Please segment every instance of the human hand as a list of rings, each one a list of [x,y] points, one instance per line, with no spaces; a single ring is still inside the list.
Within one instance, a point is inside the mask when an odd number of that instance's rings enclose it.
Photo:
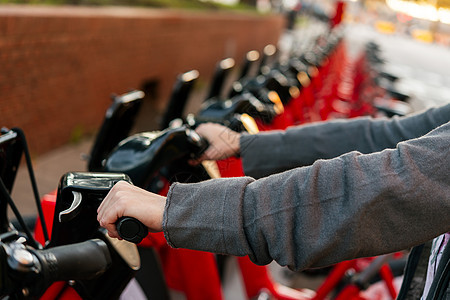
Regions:
[[[202,155],[201,157],[196,160],[196,162],[207,160],[217,160],[224,159],[229,157],[238,155],[240,151],[240,138],[241,134],[230,129],[222,125],[214,123],[205,123],[200,125],[196,128],[196,132],[201,136],[207,139],[210,145]]]
[[[97,219],[102,227],[106,228],[110,237],[121,239],[116,229],[116,221],[122,216],[133,217],[141,222],[152,232],[157,232],[162,231],[162,222],[166,199],[165,197],[152,193],[123,181],[118,181],[109,192],[100,205],[97,211]]]

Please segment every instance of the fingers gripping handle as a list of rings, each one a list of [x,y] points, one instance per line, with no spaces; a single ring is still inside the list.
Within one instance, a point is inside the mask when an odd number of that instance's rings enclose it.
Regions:
[[[120,237],[130,242],[137,244],[141,242],[143,238],[148,235],[148,228],[135,218],[129,217],[120,217],[116,223],[116,228]]]
[[[149,230],[141,222],[134,218],[130,217],[121,217],[116,223],[116,228],[121,238],[130,242],[137,244],[141,242],[143,238],[147,236]],[[73,200],[71,206],[67,209],[59,213],[59,222],[66,222],[74,218],[81,210],[81,204],[83,197],[80,192],[72,191],[73,196]]]

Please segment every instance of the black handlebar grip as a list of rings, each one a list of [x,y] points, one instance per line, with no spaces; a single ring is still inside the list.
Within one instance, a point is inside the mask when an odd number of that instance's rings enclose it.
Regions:
[[[135,218],[129,217],[120,217],[116,223],[116,227],[119,235],[123,239],[136,244],[140,243],[144,237],[148,236],[148,228]]]
[[[92,239],[84,242],[51,248],[44,250],[37,250],[33,251],[39,259],[43,267],[44,271],[45,280],[47,284],[57,281],[84,279],[88,279],[93,278],[105,272],[111,263],[111,257],[108,247],[105,242],[99,239]]]

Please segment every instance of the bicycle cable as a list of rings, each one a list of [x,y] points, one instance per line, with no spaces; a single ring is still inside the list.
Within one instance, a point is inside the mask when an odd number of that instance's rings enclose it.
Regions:
[[[31,158],[29,151],[28,144],[27,144],[24,132],[19,128],[12,128],[12,130],[16,132],[20,137],[24,151],[27,167],[33,192],[35,199],[36,205],[41,223],[42,230],[45,242],[46,244],[49,240],[49,238],[47,229],[40,200],[40,198],[34,173],[32,165]]]

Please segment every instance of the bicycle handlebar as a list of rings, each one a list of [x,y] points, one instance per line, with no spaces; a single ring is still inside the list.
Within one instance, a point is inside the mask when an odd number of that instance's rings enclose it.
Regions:
[[[131,136],[120,143],[118,147],[110,154],[105,163],[105,171],[110,172],[122,172],[127,174],[135,185],[141,187],[145,187],[157,171],[178,159],[185,157],[194,158],[202,154],[208,147],[208,142],[193,130],[185,126],[175,128],[169,128],[161,132],[151,133],[142,133]]]
[[[145,238],[148,234],[148,228],[144,225],[138,220],[132,217],[122,217],[117,220],[116,225],[117,230],[121,238],[130,242],[137,244],[141,242],[143,238]]]
[[[91,279],[103,273],[111,263],[111,257],[106,243],[99,239],[92,239],[84,242],[42,250],[37,250],[33,251],[38,258],[45,269],[48,268],[49,281],[56,281],[74,279]]]
[[[55,247],[43,250],[39,250],[28,247],[19,242],[3,243],[0,244],[0,296],[14,295],[20,298],[37,297],[41,296],[44,292],[53,282],[58,281],[91,279],[104,273],[111,264],[111,257],[106,243],[99,239],[92,239],[79,243]]]

